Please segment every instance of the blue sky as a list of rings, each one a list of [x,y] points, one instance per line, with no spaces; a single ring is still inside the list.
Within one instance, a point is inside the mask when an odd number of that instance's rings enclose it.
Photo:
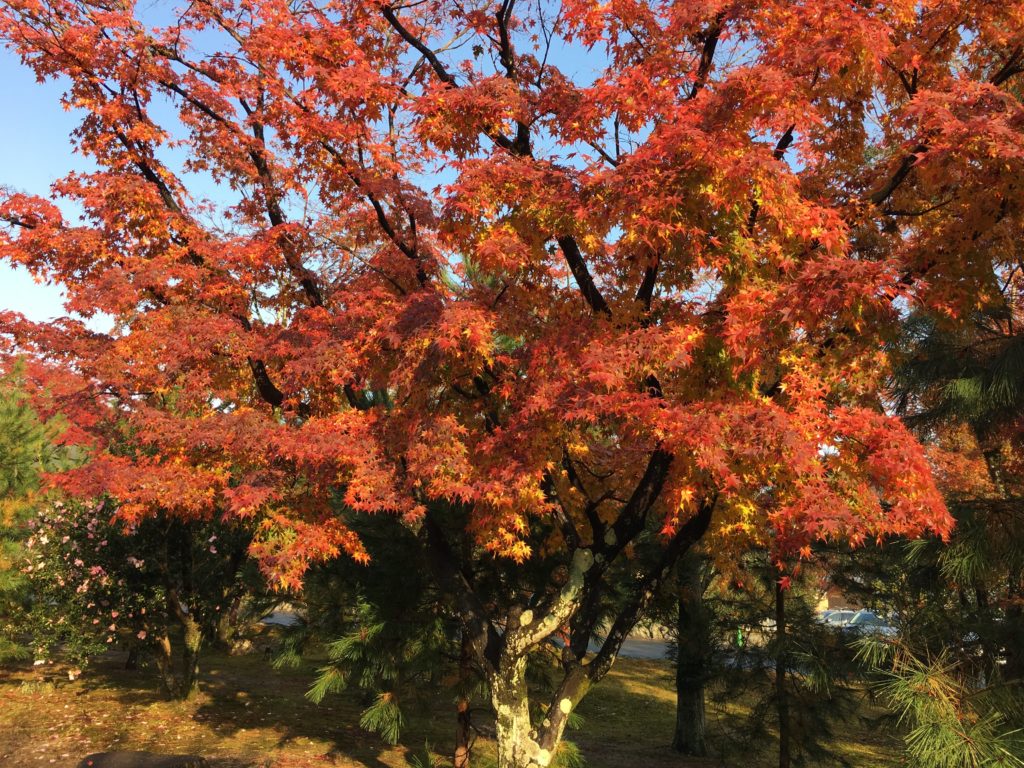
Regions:
[[[9,118],[0,122],[0,184],[23,192],[49,197],[50,184],[73,170],[86,170],[93,167],[89,161],[73,152],[69,136],[78,123],[78,117],[61,106],[62,84],[53,82],[38,83],[32,71],[21,63],[17,55],[0,46],[0,92],[6,104],[18,105]],[[62,304],[62,293],[59,286],[38,283],[25,271],[0,263],[0,309],[15,310],[34,320],[47,320],[65,314]],[[551,60],[567,71],[586,80],[594,75],[584,51],[557,46],[551,53]],[[139,8],[151,23],[169,23],[174,1],[150,0]],[[198,185],[192,191],[222,199],[227,190],[219,189],[208,179],[190,179]],[[89,325],[104,327],[107,323],[94,320]],[[64,213],[73,218],[75,210],[69,207]],[[435,184],[444,182],[443,177],[430,180]]]
[[[30,70],[20,63],[19,57],[0,47],[0,90],[5,104],[16,106],[0,124],[0,184],[25,192],[44,195],[48,193],[49,185],[72,169],[85,167],[84,159],[72,153],[69,135],[78,122],[73,114],[64,111],[60,105],[61,87],[54,83],[39,84]],[[60,289],[56,286],[36,283],[26,271],[0,264],[0,308],[17,310],[33,320],[47,319],[64,314]]]

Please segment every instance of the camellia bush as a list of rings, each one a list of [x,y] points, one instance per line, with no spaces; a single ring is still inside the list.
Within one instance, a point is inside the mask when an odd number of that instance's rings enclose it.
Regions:
[[[186,522],[156,515],[126,527],[116,516],[116,507],[108,501],[87,503],[55,501],[38,512],[30,522],[32,534],[26,542],[27,562],[24,568],[32,601],[25,626],[33,640],[33,652],[38,661],[50,661],[59,650],[63,658],[84,668],[92,658],[111,648],[128,648],[132,661],[144,656],[155,660],[162,686],[170,697],[185,698],[198,690],[201,651],[217,639],[224,623],[236,620],[243,601],[260,596],[261,579],[246,557],[249,538],[239,527]]]
[[[109,540],[117,534],[110,527],[102,506],[69,505],[58,501],[50,504],[30,521],[31,535],[26,542],[27,555],[23,571],[28,579],[34,604],[28,625],[33,639],[33,651],[37,662],[51,661],[58,645],[68,661],[82,666],[116,641],[119,648],[130,634],[140,641],[147,640],[149,623],[155,617],[152,612],[162,595],[149,593],[142,586],[143,580],[122,568],[141,570],[145,562],[125,553],[117,541]]]
[[[918,442],[879,402],[892,330],[905,307],[925,307],[950,319],[985,301],[1016,262],[1021,216],[1024,109],[1013,90],[1024,65],[1024,6],[1019,2],[644,1],[486,2],[196,2],[168,16],[129,2],[10,0],[0,12],[0,34],[38,76],[66,84],[65,106],[82,116],[74,144],[95,166],[55,182],[50,198],[5,194],[0,257],[67,287],[67,310],[113,321],[108,333],[70,319],[36,325],[9,313],[2,316],[5,344],[24,355],[95,452],[93,461],[59,481],[74,496],[111,495],[129,525],[160,515],[203,520],[215,509],[260,527],[252,552],[279,585],[297,585],[309,563],[343,552],[365,561],[367,552],[337,511],[383,515],[415,532],[437,586],[455,609],[492,694],[501,768],[548,765],[579,700],[604,675],[679,556],[700,539],[721,560],[769,543],[782,560],[807,556],[813,541],[948,532],[951,522]],[[528,659],[554,636],[562,638],[552,685],[532,694],[526,686]],[[74,203],[82,216],[67,217],[56,202]]]

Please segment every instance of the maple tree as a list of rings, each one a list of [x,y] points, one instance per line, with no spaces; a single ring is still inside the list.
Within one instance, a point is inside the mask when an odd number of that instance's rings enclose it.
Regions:
[[[502,767],[548,764],[577,701],[603,676],[679,555],[700,538],[719,560],[759,544],[797,555],[818,538],[863,539],[950,529],[950,520],[917,441],[879,405],[886,337],[905,305],[922,305],[953,318],[990,299],[1000,265],[1015,262],[1020,222],[1023,108],[1011,86],[1024,67],[1021,2],[647,1],[391,2],[202,0],[159,19],[127,0],[8,0],[0,13],[0,33],[38,75],[67,82],[66,106],[84,115],[74,143],[97,167],[57,181],[51,200],[11,192],[1,202],[3,257],[67,288],[68,311],[114,319],[108,334],[71,319],[41,325],[3,314],[6,343],[28,356],[82,439],[94,445],[94,460],[60,479],[69,493],[112,496],[127,523],[154,514],[256,518],[262,532],[252,550],[283,585],[295,585],[310,562],[343,552],[365,560],[359,539],[336,515],[339,502],[358,513],[387,514],[416,531],[468,634],[491,687]],[[562,630],[561,679],[539,712],[532,710],[524,675],[530,654]],[[80,217],[63,213],[57,199],[81,208]]]

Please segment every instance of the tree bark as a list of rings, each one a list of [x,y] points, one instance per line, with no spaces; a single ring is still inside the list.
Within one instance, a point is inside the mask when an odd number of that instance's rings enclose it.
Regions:
[[[190,616],[183,621],[184,631],[183,656],[183,667],[180,691],[180,698],[185,701],[199,692],[199,660],[203,637],[199,623]]]
[[[676,689],[677,700],[675,732],[672,745],[674,750],[686,755],[703,757],[707,755],[706,737],[705,684],[707,678],[708,652],[707,623],[703,608],[703,588],[700,571],[701,561],[697,553],[691,551],[681,558],[678,573],[678,595]]]
[[[157,638],[156,661],[163,691],[169,698],[177,700],[187,700],[199,691],[199,664],[200,652],[203,642],[203,635],[199,623],[191,619],[183,621],[184,637],[181,654],[181,666],[178,670],[175,665],[172,645],[169,634],[165,631]]]
[[[472,641],[467,632],[463,632],[461,638],[461,644],[459,666],[459,689],[456,707],[457,721],[453,762],[453,768],[470,768],[471,713],[469,692],[472,685],[473,671],[473,650]]]
[[[163,632],[156,640],[157,649],[156,654],[156,662],[163,691],[168,698],[174,699],[178,698],[178,685],[173,669],[172,648],[170,639],[167,633]]]
[[[491,680],[491,697],[496,716],[496,736],[498,756],[498,768],[546,768],[551,760],[551,753],[541,748],[532,729],[526,680],[527,660],[525,654],[503,658],[496,673]]]
[[[601,611],[580,610],[585,606],[599,607],[608,592],[608,569],[648,527],[647,513],[657,500],[673,457],[659,448],[652,453],[646,471],[613,524],[604,523],[591,507],[585,512],[592,527],[586,543],[568,513],[559,521],[569,549],[569,562],[556,564],[545,587],[530,594],[524,602],[500,605],[485,602],[476,591],[473,567],[450,545],[441,516],[428,509],[419,533],[426,547],[427,562],[443,591],[451,597],[476,660],[487,679],[496,720],[498,768],[547,768],[561,743],[568,718],[591,685],[601,680],[611,668],[626,637],[663,587],[678,559],[707,532],[718,497],[714,492],[705,497],[695,515],[678,529],[668,542],[650,552],[647,567],[631,586],[628,597],[619,605],[599,651],[590,659],[570,640],[561,650],[562,678],[538,721],[533,723],[526,680],[527,656],[555,634],[591,637],[600,629]]]
[[[216,624],[216,632],[215,645],[220,649],[226,652],[231,652],[234,646],[234,640],[236,632],[236,618],[233,614],[233,611],[224,611],[218,616]]]
[[[788,690],[786,685],[787,649],[787,635],[785,605],[785,592],[780,579],[775,581],[775,605],[776,639],[775,671],[776,704],[779,733],[779,768],[790,768],[791,760],[791,738]]]

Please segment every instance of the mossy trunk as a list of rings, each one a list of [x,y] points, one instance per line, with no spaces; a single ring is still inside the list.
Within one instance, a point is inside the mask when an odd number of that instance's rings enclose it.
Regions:
[[[531,709],[526,679],[527,655],[525,651],[517,655],[507,654],[503,656],[496,673],[490,681],[492,702],[495,711],[498,758],[498,768],[545,768],[550,765],[561,744],[570,714],[589,689],[590,683],[584,667],[580,664],[566,673],[547,706],[541,719],[536,723],[531,720]]]
[[[199,664],[200,652],[203,641],[203,636],[200,626],[197,621],[189,617],[184,622],[183,665],[179,698],[186,700],[199,692]]]
[[[169,698],[177,700],[186,700],[199,692],[199,664],[200,652],[203,642],[203,635],[199,623],[189,618],[184,624],[184,633],[181,654],[181,667],[175,668],[173,648],[169,634],[165,632],[157,638],[155,658],[163,691]]]
[[[543,753],[532,729],[526,680],[526,656],[522,656],[512,659],[503,659],[498,671],[491,681],[491,695],[496,718],[496,731],[498,758],[498,768],[545,768],[550,762],[550,754]]]
[[[551,765],[563,738],[569,715],[588,690],[589,683],[581,667],[568,674],[563,680],[540,722],[535,724],[531,721],[529,700],[526,683],[526,662],[525,657],[503,666],[491,681],[492,702],[495,710],[498,759],[498,768],[546,768]]]

